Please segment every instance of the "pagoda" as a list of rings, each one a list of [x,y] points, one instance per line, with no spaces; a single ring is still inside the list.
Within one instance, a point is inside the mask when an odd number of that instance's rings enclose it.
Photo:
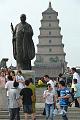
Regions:
[[[66,61],[65,60],[65,55],[66,55],[64,51],[64,44],[62,42],[62,37],[63,37],[60,32],[61,32],[61,27],[59,27],[59,19],[57,18],[59,13],[54,10],[53,9],[51,5],[51,2],[49,2],[49,6],[48,9],[43,12],[42,11],[41,27],[39,28],[40,32],[40,35],[38,36],[39,42],[37,45],[37,48],[36,59],[34,63],[35,66],[34,67],[35,73],[36,71],[36,76],[38,77],[45,76],[43,75],[47,74],[51,77],[55,77],[58,76],[59,73],[64,73],[65,69],[67,65]]]

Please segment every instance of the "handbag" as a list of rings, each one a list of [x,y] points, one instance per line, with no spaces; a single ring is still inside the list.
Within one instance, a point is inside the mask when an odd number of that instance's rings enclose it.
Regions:
[[[46,115],[46,111],[44,107],[43,112],[43,113],[41,114]]]
[[[23,106],[22,101],[22,99],[20,98],[18,99],[17,100],[18,106],[21,107]]]

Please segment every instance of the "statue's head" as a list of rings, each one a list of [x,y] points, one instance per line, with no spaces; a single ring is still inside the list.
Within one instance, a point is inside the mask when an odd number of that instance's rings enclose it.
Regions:
[[[26,15],[25,14],[21,14],[20,19],[23,24],[26,20]]]

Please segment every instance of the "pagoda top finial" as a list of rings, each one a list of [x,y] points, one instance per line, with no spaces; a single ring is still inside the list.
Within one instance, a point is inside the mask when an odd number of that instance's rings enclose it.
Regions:
[[[52,14],[50,13],[55,13],[59,14],[54,10],[53,9],[51,3],[51,1],[49,1],[49,8],[48,6],[47,10],[46,10],[41,14],[50,14],[48,13]]]
[[[51,8],[51,2],[49,2],[49,8]]]

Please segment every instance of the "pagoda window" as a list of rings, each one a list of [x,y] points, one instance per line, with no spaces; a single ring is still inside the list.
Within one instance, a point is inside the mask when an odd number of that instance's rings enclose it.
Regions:
[[[49,16],[49,19],[51,19],[51,16]]]
[[[49,43],[52,43],[52,40],[49,40]]]
[[[51,35],[51,31],[49,31],[49,35]]]
[[[53,49],[49,48],[49,52],[52,52],[52,50]]]
[[[51,23],[49,23],[49,27],[51,27]]]

